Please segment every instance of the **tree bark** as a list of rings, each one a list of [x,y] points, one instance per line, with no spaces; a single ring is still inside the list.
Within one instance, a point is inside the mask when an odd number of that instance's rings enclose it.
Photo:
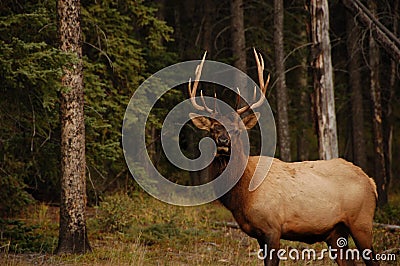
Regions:
[[[231,29],[232,37],[231,41],[232,45],[232,54],[234,59],[233,66],[237,68],[245,73],[247,72],[246,53],[245,38],[243,6],[243,0],[231,0],[230,4],[231,16]],[[244,88],[246,85],[246,80],[236,73],[234,77],[234,82],[235,86],[241,89],[242,95],[245,98],[250,99],[250,90]],[[242,104],[245,104],[245,101],[241,101]]]
[[[309,111],[310,109],[310,99],[309,95],[305,90],[306,86],[299,86],[302,90],[300,93],[300,100],[299,104],[300,108],[300,112],[299,117],[301,121],[299,124],[301,128],[298,129],[297,138],[297,159],[300,161],[304,161],[309,160],[310,148],[309,149],[310,144],[307,138],[307,126],[312,124]],[[307,81],[306,75],[301,81]],[[302,84],[301,82],[298,84]]]
[[[338,157],[338,147],[336,121],[333,81],[333,74],[331,58],[331,50],[329,32],[329,10],[327,0],[310,0],[311,20],[312,57],[313,74],[314,76],[315,104],[315,108],[317,117],[318,133],[319,155],[321,159],[326,160]]]
[[[294,97],[296,98],[297,111],[295,116],[296,122],[294,124],[296,128],[297,156],[296,160],[303,161],[309,160],[310,154],[310,146],[309,131],[313,124],[311,117],[311,111],[312,109],[308,79],[309,75],[308,71],[309,67],[308,57],[309,55],[305,48],[303,50],[296,59],[295,65],[301,66],[292,71],[292,77],[294,75],[297,93]],[[309,42],[309,31],[310,27],[309,22],[305,23],[298,23],[293,25],[294,32],[299,35],[301,42],[305,44]]]
[[[378,197],[378,206],[383,207],[387,202],[387,187],[386,176],[385,161],[383,139],[382,114],[381,89],[379,79],[379,61],[380,55],[379,48],[371,33],[369,39],[369,56],[370,78],[370,89],[373,108],[373,119],[374,151],[374,175],[377,187]],[[369,6],[373,13],[376,9],[376,3],[373,1],[369,1]]]
[[[384,155],[386,159],[386,176],[388,188],[390,185],[393,174],[392,172],[393,150],[393,122],[394,118],[393,113],[393,102],[395,91],[398,85],[397,70],[398,62],[392,59],[390,69],[390,78],[389,85],[384,92],[384,103],[383,114],[384,118],[383,125],[384,147]],[[393,32],[397,37],[398,31],[399,22],[398,18],[399,6],[400,0],[395,0],[393,4],[392,12],[393,22],[392,20],[393,28]]]
[[[247,67],[246,61],[245,38],[244,18],[243,9],[243,0],[231,0],[231,6],[230,4],[231,14],[231,20],[232,42],[232,51],[234,59],[233,65],[240,70],[246,73]]]
[[[58,0],[57,5],[59,20],[60,49],[76,56],[76,61],[70,62],[64,69],[64,74],[62,78],[61,105],[61,170],[62,174],[61,181],[61,194],[60,217],[59,240],[56,253],[60,254],[65,253],[84,253],[92,250],[87,237],[85,212],[86,206],[86,185],[85,174],[86,170],[85,153],[84,97],[83,90],[82,55],[82,48],[80,18],[80,0]]]
[[[351,90],[352,128],[353,158],[353,162],[365,170],[367,165],[365,145],[364,128],[364,116],[363,101],[361,83],[361,75],[360,71],[361,65],[361,50],[362,44],[359,43],[361,32],[358,26],[354,22],[354,18],[349,14],[347,14],[346,19],[347,23],[346,27],[347,33],[347,49],[349,57],[348,69],[349,71],[349,82]]]
[[[284,161],[291,161],[290,134],[288,116],[288,95],[285,74],[285,59],[283,38],[284,24],[284,5],[283,0],[274,0],[274,39],[275,61],[275,65],[277,77],[276,87],[277,107],[277,113],[278,143],[280,158]]]
[[[213,48],[212,30],[213,18],[213,13],[215,8],[214,3],[212,0],[205,0],[204,3],[204,18],[203,16],[204,22],[203,31],[202,46],[207,52],[209,57],[212,58],[213,52],[212,48]]]

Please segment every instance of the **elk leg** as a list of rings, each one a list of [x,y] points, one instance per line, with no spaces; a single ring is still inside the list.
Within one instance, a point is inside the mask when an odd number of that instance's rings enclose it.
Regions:
[[[363,259],[366,265],[369,266],[374,266],[379,265],[379,262],[373,260],[374,257],[375,259],[375,254],[373,249],[372,246],[372,223],[368,226],[364,224],[358,222],[358,226],[353,226],[353,228],[350,228],[352,237],[360,253],[360,255]]]
[[[270,236],[266,236],[259,238],[258,237],[258,242],[260,246],[261,247],[259,248],[263,250],[264,258],[264,266],[275,266],[279,265],[278,251],[280,247],[280,238],[278,234],[271,234]]]
[[[348,256],[347,249],[348,251],[348,237],[349,235],[348,230],[345,226],[340,224],[336,226],[334,230],[329,236],[326,240],[326,242],[328,245],[331,256],[335,259],[336,263],[340,266],[348,266],[355,265],[354,263],[354,259],[350,257],[346,257]]]

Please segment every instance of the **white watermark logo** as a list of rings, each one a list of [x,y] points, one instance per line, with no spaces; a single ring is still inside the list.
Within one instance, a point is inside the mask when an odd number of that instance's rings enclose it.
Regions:
[[[344,247],[348,245],[347,240],[347,239],[343,237],[339,237],[336,242],[338,247],[340,248]]]
[[[183,206],[192,206],[207,203],[217,199],[230,190],[242,176],[246,166],[246,162],[239,166],[228,163],[225,170],[215,179],[208,183],[196,186],[187,186],[174,183],[160,173],[151,160],[148,153],[146,143],[146,124],[151,118],[151,112],[157,102],[171,89],[182,88],[183,96],[190,77],[192,79],[200,60],[184,62],[167,67],[152,75],[139,86],[130,100],[125,113],[122,131],[122,142],[125,159],[129,169],[137,183],[149,194],[160,200],[171,204]],[[163,151],[167,159],[175,167],[184,171],[199,171],[209,166],[214,159],[216,152],[216,146],[212,139],[208,137],[203,138],[199,143],[200,157],[193,159],[187,158],[180,149],[179,138],[182,128],[189,120],[189,113],[194,111],[189,98],[179,103],[170,110],[162,125],[161,132],[161,142]],[[245,86],[241,91],[257,88],[257,95],[264,96],[256,83],[244,73],[233,67],[220,62],[206,60],[204,66],[200,81],[215,84],[220,87],[237,92],[238,81]],[[260,154],[273,157],[275,152],[276,136],[275,124],[272,112],[266,99],[263,104],[257,108],[257,112],[262,113],[258,122],[260,126]],[[256,168],[255,173],[250,183],[249,190],[254,190],[259,186],[267,174],[273,159],[262,162],[262,169]],[[223,101],[210,97],[205,97],[197,101],[205,101],[208,105],[216,103],[222,114],[235,114],[235,110]],[[246,131],[242,132],[243,148],[244,153],[249,155],[250,147],[250,142]],[[242,95],[244,102],[248,104],[252,102],[251,96]],[[223,124],[229,133],[232,126]],[[231,153],[235,153],[236,148],[233,144]],[[199,115],[210,116],[207,112]]]
[[[276,257],[281,260],[291,260],[295,261],[304,260],[324,260],[327,255],[329,259],[334,260],[338,259],[343,260],[358,260],[362,259],[367,261],[371,260],[380,261],[396,261],[396,254],[390,253],[374,254],[372,250],[368,249],[364,249],[361,253],[358,249],[343,248],[348,246],[348,242],[346,238],[341,237],[337,239],[336,244],[339,249],[328,246],[328,249],[323,249],[319,251],[311,248],[307,248],[301,250],[293,248],[288,249],[268,249],[268,247],[265,243],[264,247],[259,249],[257,253],[257,256],[259,260],[270,259]]]

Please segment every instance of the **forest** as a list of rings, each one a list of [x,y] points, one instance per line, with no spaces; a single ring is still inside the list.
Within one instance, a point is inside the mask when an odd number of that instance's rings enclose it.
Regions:
[[[220,1],[133,0],[73,1],[80,5],[81,53],[75,54],[62,49],[59,27],[61,0],[0,1],[0,255],[5,265],[21,265],[41,262],[46,264],[151,265],[168,259],[180,265],[238,265],[253,263],[257,243],[247,239],[231,222],[234,218],[217,203],[188,209],[166,205],[151,198],[133,179],[125,161],[122,143],[122,126],[127,105],[138,87],[154,73],[173,64],[190,60],[199,60],[206,50],[208,59],[234,66],[258,82],[253,47],[261,54],[265,63],[265,76],[271,74],[266,96],[276,122],[277,142],[275,157],[288,162],[295,162],[340,157],[360,167],[377,183],[379,207],[375,215],[376,229],[374,241],[379,250],[400,254],[400,184],[400,81],[399,0],[329,0],[329,48],[315,45],[311,1],[224,0]],[[70,92],[65,86],[65,65],[76,65],[82,68],[84,133],[83,137],[84,165],[84,190],[87,206],[88,237],[95,255],[81,258],[33,257],[10,255],[23,253],[50,254],[57,248],[59,207],[63,205],[63,128],[66,100]],[[146,142],[149,156],[159,172],[175,183],[187,185],[197,185],[209,182],[207,173],[183,171],[169,163],[160,141],[163,122],[170,109],[189,97],[186,85],[172,88],[155,105],[146,123]],[[327,156],[320,140],[326,132],[320,130],[319,101],[315,75],[318,54],[330,54],[333,113],[335,120],[333,155]],[[183,153],[192,159],[199,155],[198,142],[203,136],[189,124],[182,129],[179,141]],[[259,130],[250,131],[252,155],[259,153]],[[232,105],[232,95],[222,89],[218,93],[218,98]],[[202,84],[205,95],[212,97],[216,88]],[[113,248],[120,243],[128,243],[126,249],[107,250],[108,240]],[[193,241],[195,249],[203,255],[194,255],[184,241]],[[217,237],[218,232],[225,235],[224,241]]]

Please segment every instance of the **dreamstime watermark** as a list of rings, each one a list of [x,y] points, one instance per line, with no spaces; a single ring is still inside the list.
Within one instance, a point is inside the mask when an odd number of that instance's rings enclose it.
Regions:
[[[152,75],[139,86],[130,100],[125,113],[122,131],[122,143],[126,162],[131,173],[138,184],[151,195],[160,200],[171,204],[183,206],[191,206],[203,204],[217,199],[230,190],[240,178],[245,170],[246,162],[239,166],[233,164],[229,161],[225,171],[215,179],[208,183],[196,186],[186,186],[173,183],[161,174],[153,164],[148,154],[146,142],[146,124],[152,117],[152,110],[158,100],[171,89],[182,88],[182,95],[186,89],[189,79],[194,77],[196,68],[201,61],[195,60],[180,63],[165,68]],[[189,99],[179,103],[170,110],[162,125],[161,134],[161,142],[164,153],[171,164],[184,171],[199,171],[211,164],[216,153],[216,146],[212,139],[208,137],[203,138],[199,143],[200,156],[194,159],[187,158],[182,152],[179,144],[179,134],[183,127],[189,120],[189,113],[195,111]],[[256,83],[244,73],[233,67],[220,62],[205,60],[203,70],[200,81],[218,85],[223,88],[237,92],[238,81],[245,87],[241,89],[243,101],[251,105],[253,93],[242,93],[247,90],[253,92],[253,88],[257,87],[257,95],[264,97]],[[262,105],[256,111],[262,113],[259,120],[261,141],[260,154],[266,156],[256,169],[249,186],[250,191],[256,189],[262,182],[269,170],[275,150],[276,142],[276,130],[273,115],[266,99]],[[203,97],[209,106],[216,104],[221,114],[236,114],[235,110],[223,101],[209,97]],[[242,134],[243,148],[244,153],[249,155],[250,143],[246,130]],[[229,133],[233,127],[228,123],[223,125]],[[227,175],[234,166],[236,176]],[[237,147],[231,146],[231,153],[235,153]],[[199,113],[198,115],[211,116],[207,113]]]
[[[259,249],[257,253],[257,257],[262,260],[267,259],[271,259],[275,257],[279,258],[281,260],[291,260],[295,261],[304,260],[324,260],[327,255],[329,259],[335,260],[339,258],[341,260],[360,260],[362,259],[368,261],[368,260],[381,261],[396,261],[396,254],[390,253],[374,254],[372,250],[368,249],[364,249],[361,253],[358,249],[341,249],[342,247],[346,247],[348,243],[346,238],[341,237],[336,240],[337,248],[333,248],[329,246],[327,249],[323,249],[320,251],[310,248],[300,250],[293,248],[288,250],[284,249],[268,249],[268,247],[265,243],[264,247]]]

